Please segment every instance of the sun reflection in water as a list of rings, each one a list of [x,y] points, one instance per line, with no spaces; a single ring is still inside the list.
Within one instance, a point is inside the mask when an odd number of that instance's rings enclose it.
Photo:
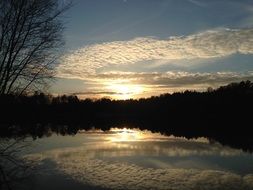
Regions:
[[[116,133],[113,136],[109,137],[109,140],[113,142],[117,142],[132,141],[136,141],[140,140],[142,136],[140,132],[136,130],[127,129],[127,128],[120,129],[116,128],[112,128],[110,131]]]
[[[161,140],[168,140],[169,137],[168,136],[164,136],[159,133],[152,133],[151,131],[145,130],[136,129],[122,128],[111,128],[110,131],[111,132],[114,134],[110,136],[106,139],[109,140],[111,142],[124,142],[143,141],[147,141],[151,139],[154,140],[154,139]]]

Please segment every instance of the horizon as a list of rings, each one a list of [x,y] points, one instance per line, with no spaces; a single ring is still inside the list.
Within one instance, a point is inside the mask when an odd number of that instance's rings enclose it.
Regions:
[[[160,94],[189,90],[203,91],[210,87],[214,88],[234,82],[245,80],[253,80],[253,48],[253,2],[248,0],[238,1],[232,0],[228,1],[186,0],[175,1],[171,0],[148,1],[116,0],[101,1],[97,0],[89,1],[73,0],[73,6],[67,11],[62,19],[66,24],[66,29],[63,35],[66,41],[62,55],[56,66],[56,82],[50,87],[49,92],[53,94],[77,94],[90,98],[96,98],[109,97],[113,99],[135,99],[156,96]]]
[[[72,96],[76,97],[80,100],[87,100],[98,101],[104,99],[110,100],[113,101],[122,101],[135,100],[140,101],[138,100],[145,99],[158,98],[162,96],[169,95],[179,94],[183,94],[187,92],[194,93],[208,93],[218,91],[219,89],[231,87],[233,88],[242,84],[244,85],[245,84],[250,83],[248,84],[253,84],[250,80],[244,80],[242,81],[229,83],[229,84],[219,86],[215,88],[211,87],[207,87],[207,88],[202,90],[190,89],[180,90],[182,91],[165,92],[160,94],[144,97],[139,97],[135,98],[131,97],[128,98],[128,94],[126,94],[125,98],[114,98],[113,96],[95,97],[91,97],[88,95],[92,92],[83,93],[79,93],[59,94],[53,94],[49,92],[41,91],[36,91],[32,93],[24,94],[24,96],[26,96],[31,97],[35,95],[35,96],[42,93],[43,94],[46,96],[55,98],[57,97],[61,97],[65,96],[69,97]],[[234,87],[231,86],[235,85],[234,86]]]
[[[213,90],[217,90],[218,88],[226,86],[233,83],[229,83],[224,85],[216,87],[217,88],[210,87],[210,86],[205,89],[198,90],[194,89],[184,89],[176,91],[166,92],[164,92],[160,94],[156,94],[148,96],[142,97],[131,97],[130,98],[131,94],[123,94],[118,93],[118,94],[123,96],[120,96],[120,97],[116,95],[115,98],[113,95],[109,96],[105,96],[95,97],[90,96],[90,94],[92,94],[96,95],[96,93],[92,92],[76,93],[62,94],[52,94],[48,93],[48,95],[52,95],[53,97],[68,96],[75,96],[79,98],[77,99],[83,100],[90,99],[95,101],[97,100],[104,99],[108,99],[116,101],[119,100],[119,101],[124,100],[133,100],[148,99],[153,97],[157,97],[165,95],[171,95],[179,93],[183,93],[188,91],[191,92],[195,92],[199,93],[208,92],[209,88],[210,88]],[[244,81],[238,81],[241,82],[246,82]],[[31,96],[33,95],[32,93]]]

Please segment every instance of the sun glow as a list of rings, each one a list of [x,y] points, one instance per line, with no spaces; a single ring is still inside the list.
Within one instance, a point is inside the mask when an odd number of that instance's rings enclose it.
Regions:
[[[114,134],[107,139],[108,140],[111,142],[126,142],[143,141],[147,141],[152,140],[152,141],[156,140],[159,141],[164,140],[168,140],[169,137],[168,136],[164,136],[159,133],[152,133],[151,131],[145,130],[141,130],[137,128],[129,129],[131,128],[111,128],[110,131],[111,132]]]
[[[132,141],[137,141],[141,139],[142,137],[141,133],[138,131],[125,128],[121,129],[115,128],[113,128],[109,131],[115,132],[115,135],[111,137],[110,138],[109,140],[113,142],[117,142]]]
[[[115,94],[111,96],[116,99],[127,99],[134,98],[140,94],[144,91],[144,87],[140,86],[141,85],[125,84],[109,84],[111,85],[107,85],[107,89],[108,89],[114,92]]]

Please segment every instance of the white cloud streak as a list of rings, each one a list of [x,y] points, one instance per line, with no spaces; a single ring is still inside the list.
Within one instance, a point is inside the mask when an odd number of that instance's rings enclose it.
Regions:
[[[205,73],[197,72],[193,73],[189,72],[175,71],[170,71],[162,73],[157,72],[145,73],[146,72],[141,73],[129,72],[108,72],[100,74],[94,75],[90,75],[88,80],[100,82],[105,81],[109,82],[117,79],[129,82],[138,84],[151,85],[164,85],[168,87],[183,85],[210,84],[208,85],[225,83],[233,81],[248,80],[253,79],[253,72],[219,72],[211,73],[203,72]]]
[[[118,41],[89,45],[72,52],[64,56],[61,64],[57,68],[58,76],[65,78],[74,78],[80,76],[84,77],[89,74],[96,74],[98,69],[112,65],[124,65],[137,63],[142,61],[157,60],[164,60],[207,59],[223,57],[238,53],[243,54],[253,54],[253,29],[219,29],[217,30],[211,30],[187,36],[177,37],[172,37],[163,40],[151,37],[136,38],[128,41]]]

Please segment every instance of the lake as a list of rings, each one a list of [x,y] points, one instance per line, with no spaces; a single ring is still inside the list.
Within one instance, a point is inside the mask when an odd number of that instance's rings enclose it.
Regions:
[[[187,139],[183,137],[166,136],[148,131],[142,131],[138,129],[114,128],[109,131],[93,130],[86,131],[82,130],[75,135],[66,135],[66,136],[51,134],[46,137],[34,140],[29,137],[25,140],[30,143],[21,154],[22,157],[36,161],[36,166],[29,175],[21,182],[15,184],[15,188],[20,189],[33,189],[37,190],[48,189],[114,189],[124,189],[128,190],[141,189],[147,189],[200,190],[249,189],[253,189],[253,154],[236,149],[224,146],[217,142],[211,141],[205,138]]]

